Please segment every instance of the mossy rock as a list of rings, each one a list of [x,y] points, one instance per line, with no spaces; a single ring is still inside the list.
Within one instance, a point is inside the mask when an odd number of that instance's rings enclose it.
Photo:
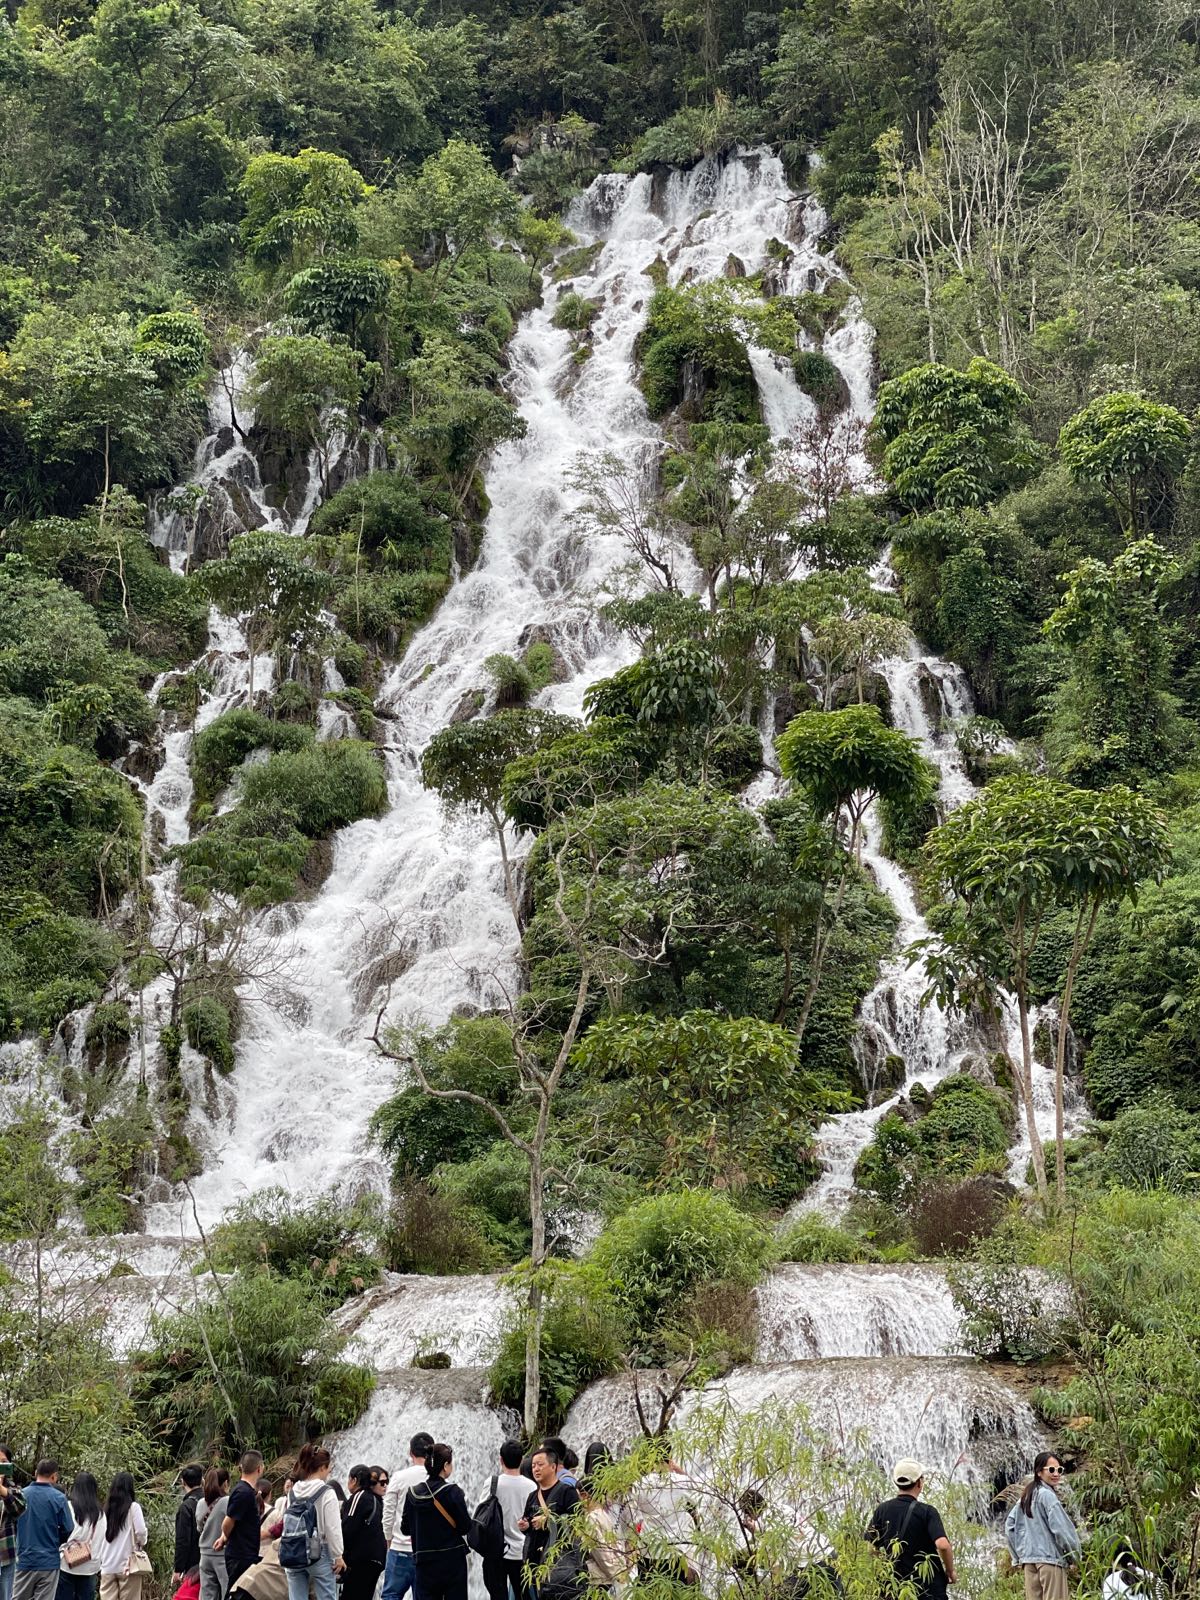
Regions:
[[[587,273],[594,265],[603,248],[603,241],[597,241],[591,244],[582,245],[566,250],[556,259],[550,272],[551,281],[556,284]]]
[[[837,365],[820,351],[801,351],[793,359],[793,369],[798,386],[815,401],[822,415],[831,415],[846,409],[850,401],[849,386]]]

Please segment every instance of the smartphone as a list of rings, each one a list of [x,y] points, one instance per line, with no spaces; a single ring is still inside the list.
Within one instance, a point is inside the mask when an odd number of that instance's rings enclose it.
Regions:
[[[0,1461],[0,1478],[9,1479],[13,1477],[15,1469],[15,1464],[11,1462],[6,1462]]]

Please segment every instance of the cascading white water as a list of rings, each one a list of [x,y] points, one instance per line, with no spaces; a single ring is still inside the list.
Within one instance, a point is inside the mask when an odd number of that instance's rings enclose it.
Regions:
[[[432,1276],[388,1274],[384,1282],[345,1305],[335,1320],[351,1335],[346,1355],[385,1371],[410,1366],[415,1356],[435,1353],[449,1358],[453,1367],[483,1366],[492,1358],[503,1326],[516,1305],[516,1298],[495,1275]]]
[[[485,1490],[489,1478],[497,1469],[499,1445],[520,1432],[517,1415],[489,1405],[485,1373],[476,1369],[462,1368],[452,1371],[413,1370],[386,1374],[379,1382],[366,1411],[353,1427],[326,1440],[333,1454],[332,1474],[343,1481],[355,1463],[378,1464],[393,1472],[409,1463],[409,1442],[416,1431],[429,1431],[436,1439],[453,1443],[455,1454],[453,1476],[473,1506]],[[475,1592],[482,1593],[478,1565],[471,1562]]]
[[[1019,1474],[1042,1446],[1045,1437],[1029,1405],[989,1371],[967,1361],[896,1358],[816,1360],[735,1368],[722,1378],[683,1396],[677,1415],[683,1422],[692,1408],[727,1399],[739,1414],[803,1404],[816,1428],[827,1435],[832,1447],[845,1454],[874,1459],[883,1467],[912,1454],[928,1464],[934,1483],[959,1482],[977,1490],[979,1511],[986,1511],[995,1481]],[[623,1374],[594,1383],[571,1407],[562,1436],[581,1453],[588,1442],[598,1438],[614,1449],[626,1446],[640,1434],[631,1375]],[[645,1412],[657,1415],[653,1373],[640,1376]]]
[[[470,691],[485,688],[484,658],[495,652],[517,653],[530,636],[554,642],[572,676],[543,695],[543,704],[577,712],[586,686],[628,660],[628,646],[611,635],[597,613],[597,590],[629,554],[615,537],[580,536],[571,470],[583,452],[607,450],[650,467],[662,446],[635,382],[633,346],[654,288],[645,271],[661,256],[672,282],[717,276],[732,253],[754,274],[767,266],[766,241],[787,238],[796,252],[791,271],[830,277],[836,270],[803,229],[815,213],[790,191],[778,158],[762,152],[725,162],[711,160],[657,184],[647,175],[600,178],[573,208],[570,225],[581,239],[604,241],[595,263],[565,287],[598,302],[590,359],[578,367],[570,335],[553,327],[554,299],[523,318],[510,349],[512,391],[529,428],[526,438],[499,449],[486,479],[492,505],[478,566],[459,581],[387,680],[380,702],[390,714],[389,811],[339,833],[332,873],[315,899],[295,912],[290,975],[266,1004],[251,998],[236,1071],[222,1091],[222,1111],[194,1192],[202,1219],[212,1219],[244,1193],[281,1181],[298,1193],[385,1183],[382,1165],[366,1149],[367,1120],[394,1083],[395,1070],[367,1040],[389,982],[388,1018],[439,1023],[462,1005],[494,1005],[514,980],[515,927],[504,894],[498,847],[487,825],[474,819],[447,820],[419,777],[419,754]]]
[[[914,1265],[888,1266],[784,1264],[768,1274],[756,1292],[758,1318],[757,1361],[780,1362],[836,1357],[945,1356],[960,1353],[960,1316],[940,1268]]]

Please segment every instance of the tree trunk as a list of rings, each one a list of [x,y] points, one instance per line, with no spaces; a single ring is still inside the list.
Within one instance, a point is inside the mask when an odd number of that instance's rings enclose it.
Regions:
[[[489,813],[495,830],[499,846],[504,878],[506,896],[519,932],[521,927],[521,923],[515,877],[507,849],[504,820],[498,811],[489,809]]]
[[[1061,1205],[1065,1200],[1065,1058],[1074,983],[1080,963],[1090,944],[1098,916],[1099,901],[1093,901],[1086,928],[1082,927],[1085,908],[1081,907],[1073,943],[1066,970],[1060,1005],[1055,1057],[1056,1167],[1056,1196]]]
[[[1040,1135],[1036,1123],[1032,1075],[1032,1057],[1027,996],[1022,989],[1016,994],[1020,1021],[1022,1055],[1019,1085],[1025,1110],[1027,1131],[1029,1136],[1038,1194],[1043,1203],[1048,1202],[1048,1188],[1044,1152]]]
[[[529,1315],[526,1342],[524,1399],[524,1425],[527,1438],[533,1440],[538,1418],[540,1391],[540,1354],[544,1308],[541,1274],[546,1254],[546,1235],[543,1180],[541,1152],[539,1147],[530,1159],[529,1191],[532,1229],[531,1254],[531,1278],[528,1303]]]

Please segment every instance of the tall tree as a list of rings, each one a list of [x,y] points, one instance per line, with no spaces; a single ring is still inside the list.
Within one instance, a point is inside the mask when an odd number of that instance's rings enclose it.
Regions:
[[[802,1039],[819,985],[822,969],[844,900],[851,870],[860,848],[860,834],[868,807],[877,800],[886,801],[897,816],[917,810],[929,801],[936,784],[915,740],[885,725],[875,706],[857,706],[834,712],[809,712],[794,719],[780,736],[777,746],[782,772],[807,796],[815,812],[829,824],[833,845],[824,879],[821,905],[815,923],[807,989],[798,1018],[797,1033]]]
[[[331,579],[305,561],[303,543],[286,535],[265,531],[244,534],[233,540],[227,557],[205,564],[197,580],[215,605],[228,616],[241,620],[250,654],[248,695],[253,703],[255,657],[271,649],[300,649],[310,642],[313,628],[318,625],[320,608],[331,589]]]
[[[1139,880],[1162,875],[1169,857],[1163,820],[1146,799],[1122,787],[1096,793],[1040,777],[1022,776],[995,780],[979,797],[956,810],[933,834],[926,849],[931,875],[949,899],[936,937],[919,945],[932,977],[930,993],[949,1003],[978,1003],[995,1015],[1001,989],[1009,990],[1017,1006],[1022,1056],[1015,1071],[1023,1104],[1039,1196],[1049,1199],[1044,1152],[1035,1114],[1030,1013],[1031,963],[1049,919],[1063,907],[1074,913],[1075,923],[1061,990],[1056,1058],[1056,1189],[1064,1195],[1063,1080],[1072,997],[1079,964],[1091,941],[1101,905],[1135,897]]]

